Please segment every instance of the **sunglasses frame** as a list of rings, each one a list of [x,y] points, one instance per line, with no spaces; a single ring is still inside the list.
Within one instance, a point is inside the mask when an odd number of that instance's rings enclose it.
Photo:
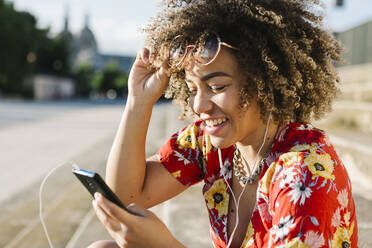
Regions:
[[[211,60],[206,63],[202,63],[198,61],[198,54],[200,54],[200,51],[195,53],[193,53],[194,58],[197,63],[205,66],[210,64],[214,62],[220,51],[222,46],[224,46],[234,50],[239,50],[238,48],[231,45],[222,41],[221,40],[221,39],[217,34],[213,33],[213,35],[215,35],[217,39],[218,45],[217,50],[215,54]],[[194,50],[196,46],[195,43],[194,45],[190,45],[186,46],[185,51],[181,58],[179,62],[175,63],[177,64],[173,66],[177,67],[180,66],[184,61],[187,56],[188,56],[189,52]],[[179,35],[174,38],[175,40],[183,35]],[[171,49],[169,52],[169,58],[171,57],[170,52],[171,54]]]

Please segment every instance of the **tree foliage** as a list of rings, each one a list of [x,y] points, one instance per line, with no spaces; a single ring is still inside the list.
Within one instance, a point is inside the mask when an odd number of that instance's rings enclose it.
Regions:
[[[68,45],[66,41],[62,39],[52,38],[49,37],[49,29],[41,29],[37,27],[37,20],[33,15],[27,12],[15,10],[13,4],[2,0],[0,0],[0,57],[2,58],[0,61],[0,91],[6,94],[17,95],[24,93],[23,82],[26,76],[38,72],[62,75],[67,75],[71,72],[68,63]]]
[[[125,93],[127,93],[127,88],[128,74],[120,69],[117,63],[115,62],[111,62],[106,65],[102,72],[97,72],[92,82],[92,86],[94,90],[101,93],[105,93],[109,91],[110,90],[114,90],[119,95],[117,96],[121,96]]]

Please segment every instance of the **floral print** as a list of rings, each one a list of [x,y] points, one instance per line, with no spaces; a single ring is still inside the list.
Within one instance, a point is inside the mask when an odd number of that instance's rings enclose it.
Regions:
[[[287,195],[291,195],[290,203],[291,202],[293,202],[295,205],[300,199],[300,205],[304,205],[306,198],[310,198],[312,191],[310,187],[305,186],[300,182],[293,184],[289,187],[293,190]]]
[[[305,164],[307,165],[313,176],[313,180],[316,176],[320,176],[323,177],[327,179],[332,179],[332,181],[335,177],[332,173],[334,169],[332,160],[331,159],[329,154],[318,154],[315,152],[311,152],[308,157],[304,160]]]
[[[228,206],[229,200],[229,196],[227,193],[227,187],[223,179],[219,179],[214,182],[212,186],[209,190],[205,192],[204,196],[206,200],[207,206],[210,209],[214,209],[218,212],[218,216],[226,215],[227,213]]]
[[[245,237],[242,244],[242,247],[248,247],[252,245],[254,241],[254,230],[252,224],[252,222],[249,222],[249,223]]]
[[[321,248],[325,243],[325,241],[323,235],[317,231],[309,231],[305,234],[305,238],[304,242],[308,247],[315,248]]]
[[[181,132],[177,140],[177,144],[178,144],[180,148],[188,148],[195,149],[195,148],[197,144],[196,131],[196,126],[194,125],[190,125],[190,126],[185,129],[185,130]]]
[[[263,247],[301,247],[305,248],[338,247],[357,247],[358,235],[354,201],[352,197],[350,182],[345,167],[339,159],[325,132],[315,128],[310,124],[294,122],[279,127],[271,151],[267,157],[258,184],[256,199],[256,205],[240,248]],[[231,183],[234,146],[221,149],[222,163],[221,168],[218,157],[218,150],[211,145],[209,136],[205,134],[200,120],[174,134],[171,138],[157,153],[162,163],[167,170],[184,185],[189,186],[204,180],[203,194],[209,214],[211,235],[214,247],[225,248],[228,242],[227,231],[227,225]]]
[[[276,242],[280,239],[281,241],[286,237],[288,236],[289,232],[292,228],[296,226],[294,223],[294,218],[291,216],[289,215],[285,217],[286,218],[281,217],[279,222],[278,225],[274,225],[273,224],[272,233],[275,237],[274,242]]]

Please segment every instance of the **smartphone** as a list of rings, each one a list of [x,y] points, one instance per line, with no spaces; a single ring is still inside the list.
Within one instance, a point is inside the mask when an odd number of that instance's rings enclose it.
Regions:
[[[104,197],[117,205],[128,212],[132,214],[136,214],[129,211],[115,194],[109,187],[98,173],[92,172],[87,170],[79,169],[73,169],[72,171],[74,174],[80,181],[90,193],[93,197],[94,198],[95,191],[101,193]]]

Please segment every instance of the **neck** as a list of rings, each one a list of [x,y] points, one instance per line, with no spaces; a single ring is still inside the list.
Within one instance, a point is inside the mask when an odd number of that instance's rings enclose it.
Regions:
[[[237,148],[240,150],[242,158],[243,158],[247,161],[250,168],[252,170],[255,162],[258,164],[264,156],[266,156],[270,149],[274,140],[278,127],[279,126],[271,121],[270,122],[267,129],[267,135],[263,145],[263,141],[266,129],[266,123],[260,125],[256,132],[251,136],[253,137],[248,137],[245,141],[237,143]],[[262,149],[260,149],[262,145]],[[257,163],[256,161],[257,157]]]

